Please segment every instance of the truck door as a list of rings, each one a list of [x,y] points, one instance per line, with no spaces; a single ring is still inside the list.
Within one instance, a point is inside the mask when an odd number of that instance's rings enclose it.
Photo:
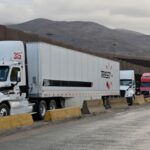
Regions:
[[[21,93],[20,88],[21,85],[22,87],[22,80],[20,72],[21,74],[21,68],[19,67],[13,67],[10,74],[10,81],[12,85],[12,91],[10,93],[12,101],[13,100],[20,100],[24,98],[25,96],[25,95]],[[18,76],[20,73],[20,77]]]

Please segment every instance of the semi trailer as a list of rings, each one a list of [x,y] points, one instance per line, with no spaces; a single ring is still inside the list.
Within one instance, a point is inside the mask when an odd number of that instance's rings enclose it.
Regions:
[[[4,116],[9,115],[22,113],[26,112],[31,113],[36,113],[41,120],[44,117],[46,110],[51,109],[62,108],[66,106],[73,106],[77,105],[81,107],[84,100],[90,100],[100,98],[103,96],[110,96],[119,95],[120,93],[119,87],[120,83],[119,78],[119,72],[120,68],[118,62],[107,59],[102,58],[89,54],[56,45],[40,42],[33,42],[11,41],[0,41],[0,116]]]

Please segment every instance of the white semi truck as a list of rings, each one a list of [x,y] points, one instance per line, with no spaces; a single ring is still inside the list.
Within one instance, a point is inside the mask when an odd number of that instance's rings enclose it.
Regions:
[[[73,106],[78,105],[82,106],[83,100],[95,99],[96,98],[101,98],[101,96],[118,95],[120,94],[119,85],[120,85],[119,78],[119,63],[117,62],[95,56],[81,52],[51,44],[41,43],[43,42],[37,42],[25,43],[21,41],[0,41],[0,116],[4,116],[13,114],[17,114],[27,112],[36,112],[39,118],[43,118],[47,109],[52,109],[61,108],[67,106]]]
[[[127,100],[128,105],[132,105],[136,91],[135,78],[135,74],[134,70],[121,70],[120,73],[120,91],[121,97],[125,97]]]

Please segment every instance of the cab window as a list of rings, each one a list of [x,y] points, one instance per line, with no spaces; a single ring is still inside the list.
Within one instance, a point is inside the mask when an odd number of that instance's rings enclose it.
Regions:
[[[18,72],[20,71],[20,68],[19,68],[16,67],[12,68],[10,79],[12,81],[17,81]]]

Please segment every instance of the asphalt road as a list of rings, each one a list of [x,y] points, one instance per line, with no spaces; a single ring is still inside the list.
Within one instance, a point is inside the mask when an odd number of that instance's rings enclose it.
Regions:
[[[135,107],[128,109],[124,110],[112,111],[105,113],[100,114],[93,116],[87,116],[83,118],[76,120],[67,121],[59,123],[49,123],[37,122],[34,127],[23,128],[15,130],[0,134],[0,150],[150,150],[150,105],[144,105],[146,106]]]

